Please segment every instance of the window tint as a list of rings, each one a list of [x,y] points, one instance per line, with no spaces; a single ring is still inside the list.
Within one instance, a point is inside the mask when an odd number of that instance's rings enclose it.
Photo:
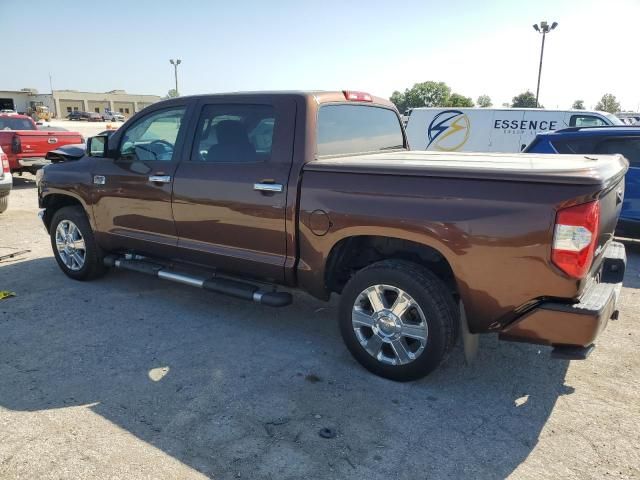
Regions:
[[[345,154],[386,150],[404,147],[404,139],[398,117],[393,110],[378,107],[359,105],[325,105],[320,108],[318,116],[318,155],[328,155]]]
[[[609,124],[603,120],[604,119],[591,115],[572,115],[570,121],[570,126],[574,127],[604,126]]]
[[[126,130],[122,137],[120,151],[120,158],[127,161],[172,161],[176,140],[181,126],[185,111],[185,107],[180,107],[157,112],[142,118]]]
[[[19,118],[6,117],[2,117],[0,120],[0,130],[34,130],[35,128],[32,123],[29,119]]]
[[[565,154],[594,154],[597,142],[601,139],[592,137],[574,138],[562,138],[552,140],[552,145],[558,153]]]
[[[223,163],[240,163],[266,161],[270,160],[275,123],[275,112],[273,107],[268,105],[208,105],[203,108],[197,127],[194,147],[191,156],[191,161]]]
[[[605,140],[599,143],[596,148],[595,153],[604,154],[613,154],[617,153],[622,155],[629,160],[631,168],[632,167],[640,168],[640,137],[628,137],[626,138],[618,138]]]

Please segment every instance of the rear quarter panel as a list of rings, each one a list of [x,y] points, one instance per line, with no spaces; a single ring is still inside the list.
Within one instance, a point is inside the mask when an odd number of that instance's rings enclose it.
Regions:
[[[332,249],[339,241],[350,236],[373,235],[405,239],[435,248],[447,259],[455,275],[459,293],[467,312],[470,329],[475,332],[490,331],[510,322],[518,312],[537,300],[548,297],[575,298],[582,287],[580,282],[566,277],[550,263],[550,251],[556,210],[567,205],[567,199],[588,201],[594,192],[594,186],[551,184],[429,177],[396,176],[316,171],[307,171],[303,174],[300,207],[300,259],[298,277],[301,286],[317,296],[325,296],[325,265]],[[310,213],[320,209],[330,216],[331,226],[326,235],[318,236],[310,230]]]

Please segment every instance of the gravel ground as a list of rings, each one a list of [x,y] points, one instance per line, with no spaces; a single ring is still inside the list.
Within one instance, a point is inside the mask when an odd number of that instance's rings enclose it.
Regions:
[[[587,362],[549,360],[548,350],[527,345],[498,342],[494,336],[483,337],[476,363],[465,367],[460,345],[444,366],[425,380],[401,385],[372,376],[357,365],[343,346],[336,327],[336,301],[326,304],[298,293],[292,307],[272,309],[127,272],[114,272],[93,283],[77,283],[65,277],[54,262],[47,237],[36,216],[36,193],[31,177],[17,178],[8,211],[0,217],[0,253],[26,248],[32,251],[16,260],[0,263],[0,290],[9,289],[18,295],[0,303],[0,479],[208,478],[293,479],[307,478],[346,479],[503,478],[558,479],[640,478],[640,355],[640,247],[631,245],[619,320],[610,324]],[[318,436],[323,427],[337,434],[329,439]]]

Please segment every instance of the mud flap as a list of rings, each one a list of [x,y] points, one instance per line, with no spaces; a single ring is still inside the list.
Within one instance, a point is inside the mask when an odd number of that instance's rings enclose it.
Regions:
[[[466,365],[471,365],[477,356],[479,345],[479,334],[474,334],[470,332],[463,303],[460,299],[459,303],[460,321],[460,331],[462,338]]]

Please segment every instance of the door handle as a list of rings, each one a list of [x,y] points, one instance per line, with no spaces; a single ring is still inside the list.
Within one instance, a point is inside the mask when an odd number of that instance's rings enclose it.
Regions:
[[[167,175],[152,175],[148,177],[148,178],[150,182],[159,183],[170,183],[171,181],[171,176]]]
[[[283,191],[283,186],[282,184],[270,183],[255,183],[253,188],[257,191],[272,192],[274,192],[279,193]]]

